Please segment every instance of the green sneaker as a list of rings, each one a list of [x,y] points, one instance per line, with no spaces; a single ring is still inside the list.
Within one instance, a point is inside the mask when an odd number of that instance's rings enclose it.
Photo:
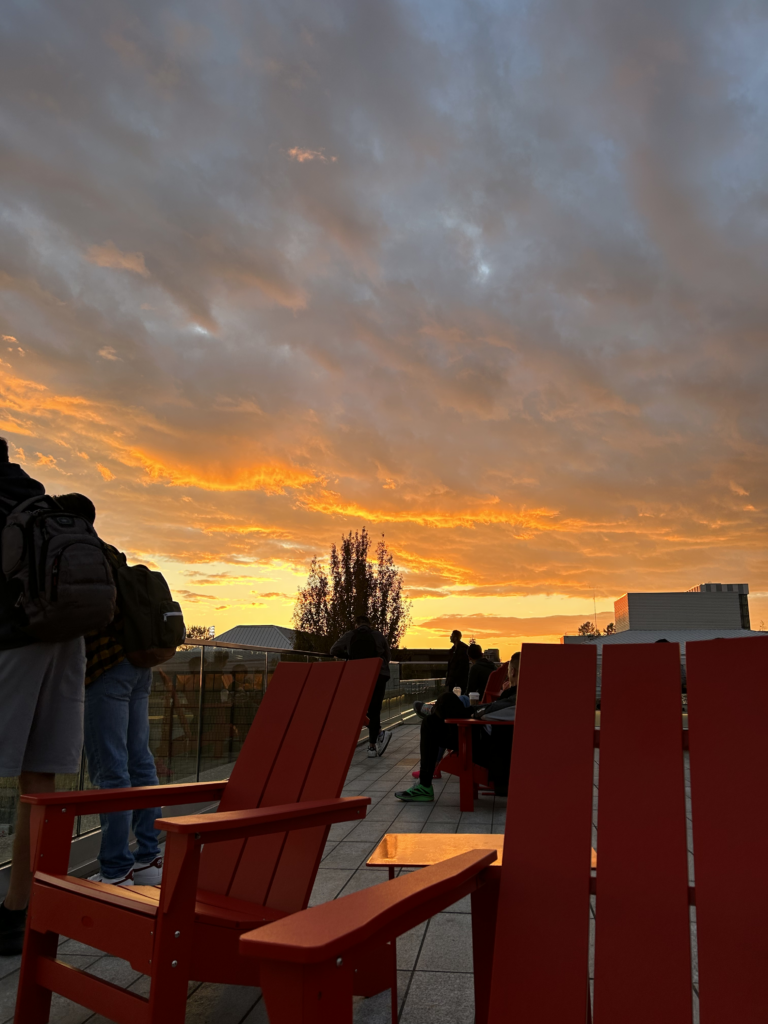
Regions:
[[[395,797],[400,800],[406,802],[434,802],[434,792],[432,786],[426,787],[418,783],[409,789],[394,793]]]

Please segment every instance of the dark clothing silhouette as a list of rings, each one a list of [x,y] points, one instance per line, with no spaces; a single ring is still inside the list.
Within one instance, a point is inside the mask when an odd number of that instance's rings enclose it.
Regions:
[[[477,692],[482,700],[488,679],[495,670],[495,665],[488,659],[483,657],[470,666],[467,693]]]
[[[446,689],[451,690],[457,686],[461,688],[462,693],[466,693],[467,689],[469,670],[468,646],[459,640],[453,646],[448,656],[446,676]]]
[[[3,461],[0,465],[0,532],[4,526],[6,519],[16,506],[30,498],[41,496],[46,492],[44,486],[30,477],[19,465]],[[35,642],[23,627],[24,618],[15,606],[18,595],[17,587],[6,580],[4,574],[0,571],[0,650],[11,649],[30,645]]]

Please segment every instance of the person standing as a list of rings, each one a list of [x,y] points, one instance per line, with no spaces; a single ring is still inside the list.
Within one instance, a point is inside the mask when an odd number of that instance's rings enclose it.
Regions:
[[[452,647],[448,655],[446,677],[446,689],[450,691],[456,687],[460,688],[462,693],[466,695],[469,672],[469,647],[462,642],[462,632],[454,629],[450,636]]]
[[[382,667],[376,683],[367,714],[369,721],[369,735],[368,758],[383,756],[391,739],[391,732],[381,730],[381,711],[387,683],[390,677],[390,650],[387,640],[379,630],[373,629],[367,616],[361,615],[355,619],[355,628],[342,635],[331,648],[330,654],[337,657],[344,657],[350,660],[378,657],[382,659]]]
[[[36,642],[25,629],[17,602],[18,592],[0,571],[0,776],[17,778],[20,795],[54,792],[56,774],[72,774],[79,771],[83,741],[83,718],[85,655],[82,637],[60,642]],[[27,907],[31,891],[32,877],[30,866],[30,805],[20,802],[17,809],[9,888],[0,909],[0,956],[12,956],[22,953]],[[7,441],[0,437],[0,530],[8,516],[20,503],[45,494],[44,486],[33,479],[18,465],[9,462]]]
[[[90,779],[95,786],[105,789],[157,785],[158,781],[154,758],[149,747],[149,696],[152,684],[152,669],[135,667],[128,660],[119,639],[121,614],[119,604],[115,620],[107,628],[86,635],[85,704],[85,722],[84,743]],[[154,821],[162,815],[162,808],[156,807],[100,815],[102,833],[99,857],[100,870],[88,880],[123,886],[161,884],[163,862]],[[96,514],[95,506],[86,496],[74,493],[55,497],[61,507],[94,523]],[[112,545],[104,545],[108,557],[116,569],[121,555]],[[136,855],[131,852],[129,842],[131,826],[137,842]]]

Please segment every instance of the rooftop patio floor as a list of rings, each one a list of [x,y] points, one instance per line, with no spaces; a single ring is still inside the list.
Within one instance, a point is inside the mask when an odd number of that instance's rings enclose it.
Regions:
[[[373,799],[365,820],[333,825],[311,899],[312,906],[386,880],[387,869],[365,867],[366,860],[385,832],[479,833],[504,832],[506,799],[481,797],[473,813],[460,813],[457,779],[448,776],[434,782],[435,804],[405,805],[394,798],[394,791],[411,785],[411,773],[418,762],[419,728],[415,722],[393,729],[392,739],[383,759],[368,759],[365,744],[356,750],[343,795],[365,794]],[[398,987],[401,1024],[471,1024],[473,1015],[471,922],[468,897],[398,940]],[[189,1024],[267,1024],[268,1018],[259,989],[191,982],[186,1019]],[[72,940],[61,940],[59,958],[134,991],[148,994],[148,978],[133,971],[129,964]],[[0,1024],[12,1021],[20,958],[0,958]],[[107,1019],[54,995],[51,1024],[96,1024]],[[360,1024],[383,1024],[391,1019],[389,992],[356,1003],[354,1020]]]

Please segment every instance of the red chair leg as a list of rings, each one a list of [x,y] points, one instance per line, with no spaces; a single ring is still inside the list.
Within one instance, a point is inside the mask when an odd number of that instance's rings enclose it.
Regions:
[[[471,894],[473,958],[475,1002],[475,1024],[487,1024],[489,1008],[497,915],[500,875],[500,870],[489,869],[486,873],[486,883]]]
[[[335,961],[314,965],[306,965],[265,961],[261,965],[261,986],[265,1001],[270,1024],[353,1024],[352,968],[342,962],[338,967]]]
[[[191,835],[168,833],[163,882],[156,923],[148,1017],[151,1024],[185,1024],[188,981],[191,977],[195,898],[201,845]]]
[[[28,919],[14,1021],[18,1024],[45,1024],[49,1020],[52,992],[37,982],[37,970],[38,958],[42,956],[55,957],[57,949],[59,936],[50,932],[42,933],[31,930]]]
[[[460,811],[465,812],[474,812],[474,802],[476,795],[476,789],[473,777],[473,766],[471,758],[471,740],[468,734],[469,730],[465,728],[459,728],[459,757],[461,768],[459,779],[460,785]]]

